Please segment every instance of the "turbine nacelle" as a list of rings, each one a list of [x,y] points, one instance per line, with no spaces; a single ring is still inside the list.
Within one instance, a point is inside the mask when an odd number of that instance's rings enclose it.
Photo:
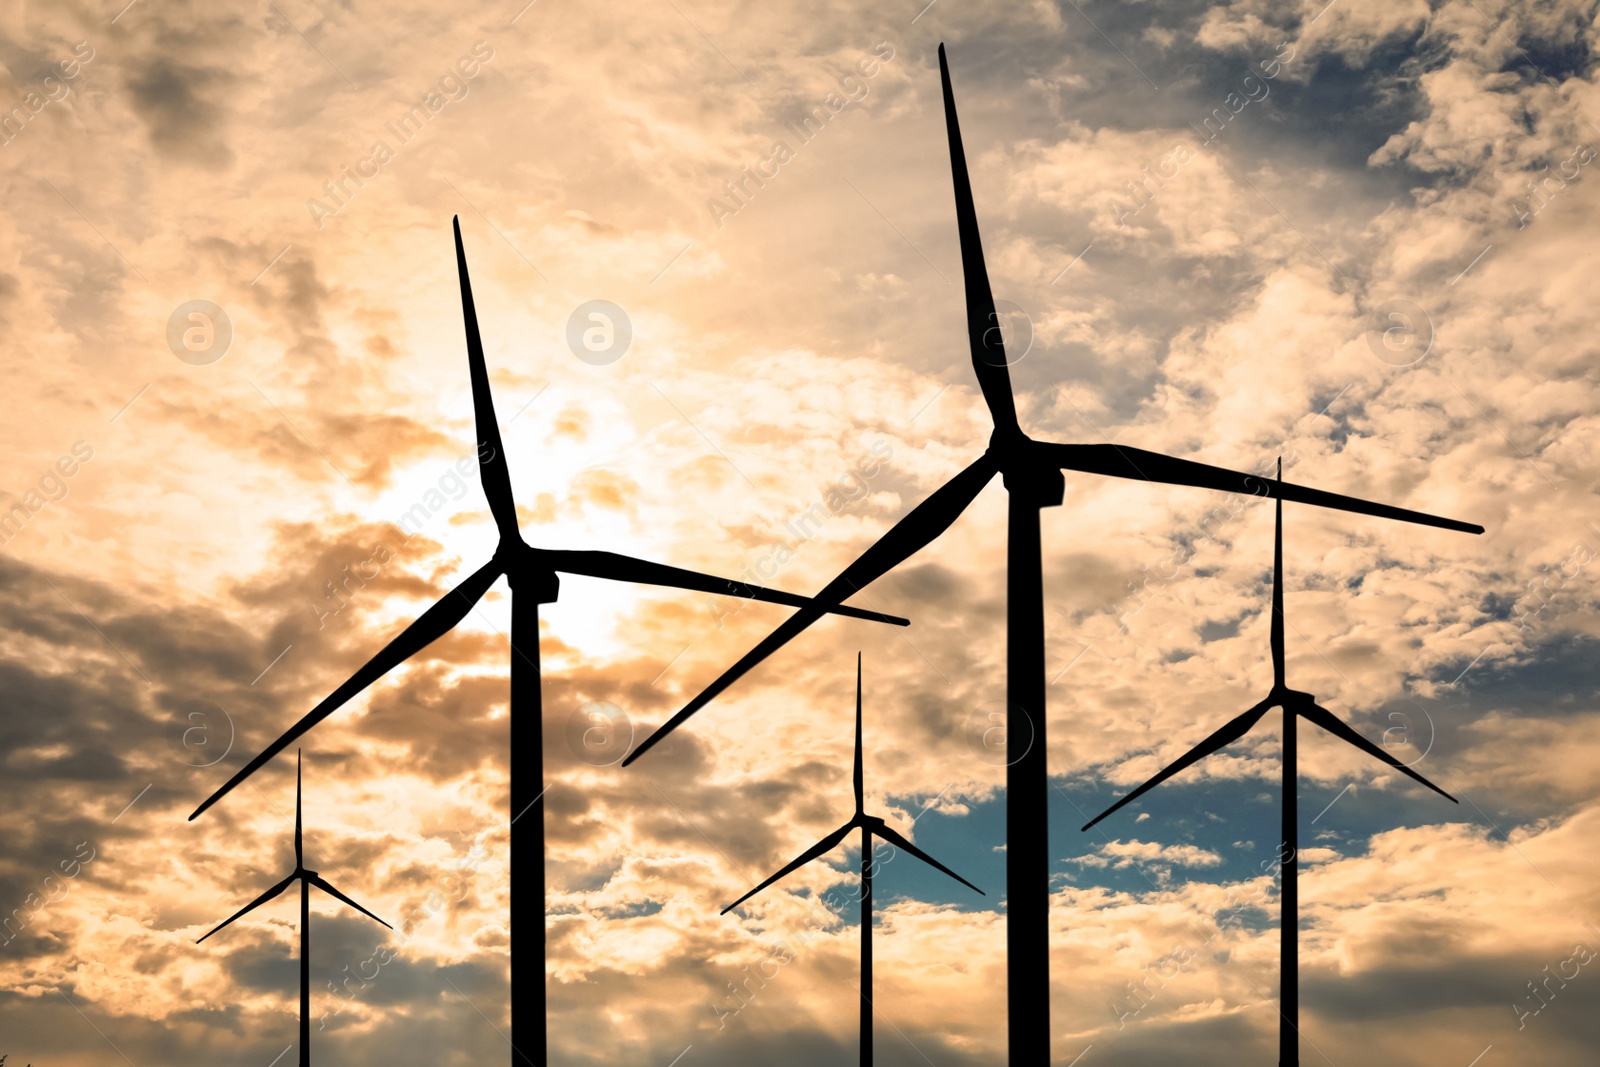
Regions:
[[[1016,500],[1037,508],[1061,506],[1064,502],[1065,478],[1060,464],[1050,447],[1034,440],[1018,429],[1003,431],[997,428],[991,437],[989,452],[997,458],[1005,488]]]
[[[550,563],[547,552],[530,546],[519,538],[507,553],[506,577],[514,592],[531,597],[539,604],[554,603],[559,599],[560,581],[558,573]]]

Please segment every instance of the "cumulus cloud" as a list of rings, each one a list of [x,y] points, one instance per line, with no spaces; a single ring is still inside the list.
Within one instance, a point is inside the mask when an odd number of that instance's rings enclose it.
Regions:
[[[1119,868],[1131,867],[1136,861],[1154,861],[1189,867],[1213,867],[1222,864],[1222,858],[1217,853],[1192,845],[1163,845],[1159,843],[1134,840],[1124,841],[1109,841],[1100,847],[1096,853],[1076,857],[1069,861],[1086,866],[1113,866]]]

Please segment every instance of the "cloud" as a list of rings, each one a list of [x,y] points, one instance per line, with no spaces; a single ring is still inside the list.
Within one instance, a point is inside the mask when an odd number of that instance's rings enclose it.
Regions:
[[[1126,868],[1139,861],[1151,861],[1189,867],[1213,867],[1222,864],[1221,855],[1192,845],[1162,845],[1158,843],[1133,840],[1125,842],[1118,840],[1108,842],[1100,847],[1096,853],[1078,857],[1072,861],[1087,866]]]
[[[199,946],[193,940],[278,877],[290,857],[292,774],[280,758],[195,823],[192,807],[496,550],[472,456],[476,441],[448,219],[460,215],[519,516],[534,548],[610,550],[806,593],[820,588],[987,447],[992,427],[971,375],[934,48],[947,40],[993,288],[1031,320],[1034,345],[1010,370],[1024,427],[1036,438],[1156,449],[1246,470],[1284,458],[1287,479],[1484,523],[1481,539],[1293,505],[1285,507],[1288,680],[1463,800],[1454,807],[1352,748],[1302,729],[1301,808],[1334,800],[1302,843],[1302,1028],[1334,1063],[1467,1064],[1486,1046],[1553,1067],[1590,1063],[1596,1033],[1579,976],[1532,1016],[1529,986],[1592,938],[1595,731],[1594,347],[1587,300],[1597,216],[1579,147],[1594,138],[1593,21],[1581,6],[1249,3],[932,8],[914,24],[867,9],[588,13],[341,7],[264,15],[137,4],[108,29],[53,9],[0,37],[0,61],[19,88],[91,33],[98,57],[5,151],[15,159],[0,239],[0,303],[12,389],[1,490],[19,496],[77,439],[96,455],[0,557],[0,763],[7,842],[0,854],[0,920],[10,915],[0,1012],[13,1063],[101,1063],[108,1038],[134,1062],[271,1061],[294,1039],[296,908],[282,899]],[[828,618],[737,683],[633,768],[593,760],[585,709],[614,704],[617,736],[636,745],[789,614],[778,607],[570,575],[513,652],[508,585],[497,584],[460,626],[305,735],[308,853],[334,883],[399,927],[393,934],[325,898],[312,903],[317,1056],[472,1064],[506,1052],[508,905],[508,671],[537,640],[543,708],[543,773],[553,1059],[646,1066],[679,1056],[800,1063],[848,1057],[857,1039],[858,912],[851,845],[723,916],[724,905],[849,817],[856,653],[863,655],[867,803],[957,869],[1002,861],[1004,767],[989,736],[1005,703],[1007,507],[997,480],[949,530],[851,601],[913,619],[906,629]],[[1069,473],[1064,505],[1043,510],[1050,829],[1076,826],[1078,795],[1106,804],[1261,698],[1270,686],[1269,509],[1203,492]],[[1180,1048],[1201,1067],[1270,1058],[1276,1035],[1279,730],[1277,719],[1139,801],[1138,840],[1052,847],[1053,1057],[1142,1063]],[[888,864],[874,934],[881,1061],[989,1066],[1005,1061],[1005,887],[959,902]],[[869,91],[719,228],[705,203],[882,41],[893,47]],[[481,39],[495,54],[455,101],[358,187],[342,170]],[[220,361],[194,367],[166,350],[168,317],[193,298],[226,308],[235,339]],[[566,340],[574,309],[599,297],[626,308],[633,340],[615,364],[580,361]],[[307,213],[333,179],[350,186],[337,217]],[[1246,70],[1295,52],[1240,105]]]
[[[232,80],[225,70],[191,67],[164,58],[157,60],[128,79],[127,87],[136,112],[146,123],[152,146],[162,155],[209,170],[224,171],[234,162],[234,154],[221,135],[227,123],[221,107],[213,100]]]

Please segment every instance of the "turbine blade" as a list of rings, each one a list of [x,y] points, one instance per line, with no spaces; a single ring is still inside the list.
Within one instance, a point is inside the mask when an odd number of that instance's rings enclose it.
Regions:
[[[885,825],[873,828],[872,833],[948,875],[982,895],[986,895],[982,890],[920,849],[894,830]]]
[[[670,587],[757,600],[797,607],[805,607],[813,603],[810,598],[735,581],[677,567],[651,562],[612,552],[589,550],[541,550],[541,558],[557,571],[632,583]],[[879,622],[905,626],[910,624],[908,619],[857,608],[836,605],[829,609],[832,613]]]
[[[313,885],[392,930],[389,924],[335,888],[329,883],[318,875],[308,874],[308,881]]]
[[[1320,705],[1308,701],[1307,705],[1297,706],[1296,711],[1311,722],[1336,736],[1375,757],[1454,803],[1459,803],[1454,797],[1380,747],[1370,741]]]
[[[474,405],[480,475],[489,506],[502,539],[517,540],[520,536],[509,476],[509,469],[494,409],[458,217],[453,224],[468,354],[469,370]]]
[[[829,852],[841,842],[849,831],[856,827],[857,821],[853,820],[814,845],[781,869],[721,911],[724,915],[751,897],[801,866]]]
[[[1240,738],[1254,726],[1271,706],[1268,699],[1258,704],[1217,730],[1184,755],[1143,784],[1125,796],[1081,828],[1085,831],[1133,800],[1202,759]]]
[[[484,594],[502,572],[500,560],[493,560],[469,576],[421,615],[343,684],[252,760],[199,806],[188,818],[193,820],[298,738],[400,663],[421,650],[455,626]]]
[[[823,589],[812,601],[795,613],[648,738],[622,761],[628,766],[699,709],[834,606],[921,549],[948,528],[996,473],[999,464],[990,452],[986,453],[923,501]]]
[[[1469,533],[1483,534],[1482,526],[1315,489],[1303,487],[1136,448],[1113,445],[1052,444],[1041,446],[1053,450],[1057,464],[1064,469],[1130,479],[1190,486],[1279,499]]]
[[[975,373],[996,429],[1002,431],[1019,431],[1002,335],[988,278],[944,47],[941,42],[938,50],[964,280],[970,350]]]
[[[862,724],[862,687],[861,654],[858,650],[857,687],[853,783],[857,817],[864,813],[864,786]]]
[[[282,881],[262,894],[197,940],[197,944],[202,942],[217,932],[257,907],[270,901],[286,890],[295,880],[300,875],[298,867],[296,871]]]
[[[297,868],[303,868],[302,803],[302,777],[301,754],[297,749],[297,789],[295,835],[295,849],[297,864]]]

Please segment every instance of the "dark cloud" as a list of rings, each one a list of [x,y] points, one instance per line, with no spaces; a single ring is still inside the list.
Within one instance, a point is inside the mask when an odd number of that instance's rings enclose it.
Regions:
[[[236,81],[225,69],[190,66],[165,57],[156,59],[128,79],[127,86],[135,113],[146,124],[153,147],[167,158],[217,172],[230,168],[235,156],[225,137],[229,116],[220,102]]]

